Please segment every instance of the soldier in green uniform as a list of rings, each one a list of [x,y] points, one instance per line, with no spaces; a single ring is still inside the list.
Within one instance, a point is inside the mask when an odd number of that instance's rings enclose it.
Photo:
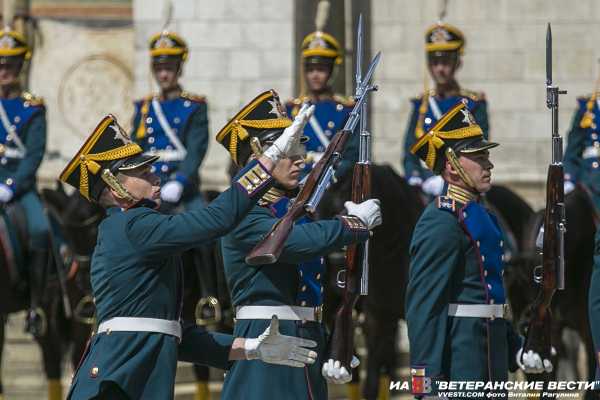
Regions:
[[[305,347],[314,347],[316,343],[303,339],[279,335],[278,322],[275,317],[270,327],[256,339],[243,339],[217,333],[208,333],[199,327],[181,325],[181,298],[183,287],[180,252],[221,236],[233,228],[272,185],[271,173],[280,159],[285,158],[298,139],[309,114],[302,112],[294,122],[286,120],[284,134],[270,146],[260,158],[251,162],[240,172],[232,186],[207,207],[174,215],[163,215],[155,210],[160,204],[160,179],[149,171],[157,156],[143,154],[141,147],[131,141],[112,116],[105,117],[61,174],[61,180],[77,188],[84,197],[105,207],[108,215],[98,228],[98,241],[92,257],[91,280],[99,325],[75,374],[69,395],[69,399],[173,399],[177,359],[227,369],[231,359],[254,359],[297,367],[314,362],[317,354]]]
[[[404,155],[403,164],[406,178],[410,185],[421,187],[424,192],[431,196],[436,196],[440,194],[443,188],[443,181],[441,177],[434,174],[426,168],[416,156],[410,152],[411,148],[421,136],[431,128],[444,114],[458,103],[465,100],[469,109],[483,132],[484,137],[488,139],[489,130],[486,100],[483,93],[467,90],[461,87],[457,81],[455,75],[461,65],[461,59],[465,46],[465,38],[463,33],[457,28],[449,24],[440,22],[430,27],[425,34],[425,48],[428,71],[435,84],[435,88],[431,90],[426,89],[424,93],[411,100],[412,106],[412,111],[404,138]]]
[[[203,202],[200,196],[198,171],[208,148],[208,122],[207,103],[205,98],[184,91],[179,83],[184,63],[188,57],[188,48],[186,42],[174,32],[163,31],[152,36],[149,42],[149,46],[153,76],[160,88],[160,94],[152,94],[135,102],[135,113],[133,122],[134,132],[132,136],[133,140],[140,145],[146,154],[159,156],[158,160],[152,167],[152,172],[158,175],[162,181],[161,196],[162,201],[174,205],[182,204],[187,209],[202,207]]]
[[[279,260],[275,264],[252,266],[245,262],[245,257],[285,213],[297,190],[304,162],[305,148],[301,146],[284,161],[280,162],[273,172],[276,183],[233,231],[222,239],[222,250],[226,276],[235,310],[234,336],[254,337],[266,328],[271,315],[278,315],[283,333],[313,340],[318,343],[318,362],[304,370],[247,361],[236,361],[226,376],[222,394],[223,400],[262,399],[327,399],[326,380],[336,383],[346,383],[351,379],[350,373],[333,360],[326,362],[324,368],[327,340],[322,318],[322,277],[324,270],[320,257],[347,244],[365,241],[369,235],[369,230],[382,222],[378,200],[368,200],[360,204],[346,203],[348,214],[334,219],[314,222],[306,217],[296,222],[286,242]],[[260,95],[241,110],[217,135],[217,139],[230,153],[233,161],[243,169],[281,134],[281,127],[277,123],[285,114],[275,93],[268,91]]]
[[[491,188],[491,164],[488,150],[499,145],[485,140],[482,130],[464,103],[460,102],[441,117],[435,125],[412,146],[411,152],[423,160],[431,171],[445,180],[443,194],[428,206],[420,218],[415,228],[410,249],[411,261],[406,299],[413,393],[418,396],[436,393],[436,380],[471,381],[507,381],[509,371],[515,371],[519,365],[526,373],[551,372],[552,364],[533,352],[521,354],[522,338],[517,335],[509,321],[505,319],[506,301],[502,278],[503,272],[503,236],[496,219],[481,203],[481,196]]]
[[[598,95],[598,86],[591,95],[579,97],[577,101],[577,106],[568,135],[568,140],[563,162],[565,171],[564,182],[565,195],[574,190],[577,184],[583,188],[590,197],[594,208],[593,212],[596,216],[600,211],[600,141],[597,123],[600,119],[600,109]],[[588,313],[594,348],[594,357],[596,361],[596,379],[600,379],[600,255],[598,251],[600,243],[600,230],[596,230],[594,261],[588,296]]]
[[[46,143],[46,127],[45,108],[42,100],[23,90],[20,83],[19,76],[24,64],[31,56],[30,48],[21,34],[9,28],[0,31],[0,204],[16,202],[22,206],[26,215],[29,243],[25,244],[29,249],[28,271],[31,296],[31,305],[27,317],[26,329],[35,336],[44,335],[45,317],[39,305],[45,284],[44,279],[48,259],[49,241],[49,226],[39,197],[36,190],[36,174],[44,155]]]

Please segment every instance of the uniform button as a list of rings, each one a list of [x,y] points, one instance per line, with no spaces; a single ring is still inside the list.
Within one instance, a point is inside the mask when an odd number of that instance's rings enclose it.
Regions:
[[[97,377],[97,376],[99,372],[99,368],[96,366],[92,367],[92,368],[90,372],[90,376],[93,378]]]
[[[152,134],[154,131],[152,127],[148,127],[147,132],[147,133]]]
[[[4,157],[3,156],[0,160],[0,164],[4,165],[7,164],[7,159]]]
[[[591,136],[592,140],[596,140],[598,137],[597,133],[592,133]]]
[[[164,172],[168,172],[169,168],[167,165],[163,164],[161,167],[161,171]]]
[[[299,272],[300,277],[304,276],[303,275],[303,271],[301,269]]]
[[[484,277],[487,277],[488,273],[488,271],[486,270],[484,270]]]
[[[187,99],[184,103],[184,107],[186,107],[186,108],[190,106],[191,104],[192,103],[188,100]]]
[[[156,146],[155,148],[154,146],[150,148],[150,150],[151,152],[155,152],[156,150]]]
[[[467,219],[465,218],[467,218],[467,213],[465,212],[463,212],[463,218]]]
[[[478,247],[480,247],[480,241],[476,241],[477,248]]]
[[[147,117],[146,119],[146,123],[149,124],[151,124],[153,120],[151,117]]]
[[[596,148],[600,147],[600,143],[598,141],[594,141],[593,144],[594,147]]]
[[[151,170],[150,168],[151,173],[155,173],[156,169],[156,167],[155,166],[151,166]]]
[[[173,121],[175,122],[173,123],[179,124],[181,121],[179,117],[175,117]]]
[[[21,120],[20,116],[15,116],[14,121],[15,123],[19,123]]]
[[[332,121],[330,121],[327,123],[327,127],[331,129],[333,129],[335,125],[336,124]]]
[[[321,276],[320,272],[319,274],[318,272],[315,277],[317,280],[320,280]]]
[[[481,258],[482,262],[485,262],[485,256],[483,255],[481,255]]]
[[[503,247],[503,242],[501,239],[499,243],[500,247]]]
[[[154,137],[149,137],[148,139],[148,143],[153,144],[155,141]]]
[[[424,119],[425,124],[431,124],[432,120],[431,118],[427,117]]]
[[[29,102],[25,102],[24,105],[25,108],[28,108],[30,106]]]
[[[321,285],[320,292],[323,293],[324,289],[323,285],[322,287]]]
[[[596,169],[597,167],[598,169],[599,163],[595,161],[592,163],[592,167]]]
[[[490,304],[494,304],[495,300],[494,302],[494,299],[490,299]]]
[[[332,135],[332,131],[328,129],[323,132],[328,136],[331,136]]]
[[[338,111],[342,111],[344,107],[343,106],[342,104],[337,104],[336,109]]]
[[[306,301],[302,301],[301,304],[301,306],[306,306],[307,302]]]
[[[488,284],[487,286],[490,291],[492,288],[491,284]]]
[[[505,256],[503,253],[501,256],[501,261],[505,261]]]
[[[304,292],[305,292],[307,288],[306,285],[304,285],[301,287],[301,291]]]

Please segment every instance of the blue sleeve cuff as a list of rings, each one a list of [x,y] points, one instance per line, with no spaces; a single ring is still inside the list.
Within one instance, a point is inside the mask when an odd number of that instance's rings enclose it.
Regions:
[[[177,173],[175,176],[174,180],[178,181],[180,183],[185,187],[188,187],[190,184],[190,182],[183,174]]]

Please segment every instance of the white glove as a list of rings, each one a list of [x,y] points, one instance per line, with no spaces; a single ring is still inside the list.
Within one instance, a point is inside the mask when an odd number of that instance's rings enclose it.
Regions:
[[[295,118],[292,124],[284,130],[282,134],[277,138],[271,146],[264,151],[263,155],[269,158],[276,163],[280,158],[284,158],[288,156],[291,150],[296,150],[300,142],[304,127],[314,112],[315,106],[309,106],[308,104],[304,104]]]
[[[444,185],[444,181],[442,177],[438,175],[429,178],[424,181],[422,185],[422,190],[426,193],[433,196],[438,196],[442,193]]]
[[[269,326],[258,338],[250,339],[245,339],[245,352],[247,360],[259,359],[267,363],[283,365],[294,367],[303,367],[307,364],[312,364],[316,361],[317,352],[307,349],[317,347],[316,341],[292,336],[282,335],[279,332],[279,323],[278,318],[274,315]]]
[[[177,203],[180,199],[182,195],[184,187],[183,184],[175,180],[173,180],[166,183],[161,189],[161,200],[172,203]]]
[[[573,191],[576,187],[576,185],[572,182],[568,180],[565,180],[564,183],[564,193],[565,195]]]
[[[7,203],[11,201],[14,195],[14,193],[10,187],[4,184],[0,184],[0,203]]]
[[[418,176],[411,176],[408,180],[408,184],[411,186],[421,186],[423,182],[422,178]]]
[[[352,374],[345,367],[341,365],[340,361],[330,359],[323,364],[322,371],[322,375],[326,380],[327,382],[335,384],[344,384],[350,382],[352,379]],[[353,369],[357,367],[360,363],[359,359],[355,355],[352,358],[350,367]]]
[[[382,223],[382,218],[380,205],[380,201],[377,199],[370,199],[358,204],[348,201],[343,204],[346,210],[348,215],[352,215],[358,217],[368,228],[370,230],[378,226]]]
[[[516,358],[517,364],[521,370],[528,374],[534,374],[547,372],[548,373],[552,372],[553,366],[550,360],[546,359],[542,360],[541,356],[537,353],[531,350],[524,354],[523,353],[523,347],[517,353]],[[554,356],[556,353],[556,351],[553,347],[551,351]]]

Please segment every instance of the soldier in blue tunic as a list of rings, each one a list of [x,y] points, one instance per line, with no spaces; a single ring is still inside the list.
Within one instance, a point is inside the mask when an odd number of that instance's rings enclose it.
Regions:
[[[46,129],[45,108],[42,100],[21,89],[19,75],[24,63],[31,57],[31,51],[24,37],[16,31],[5,28],[0,34],[0,203],[5,204],[15,201],[19,203],[25,211],[29,238],[29,279],[31,295],[31,306],[27,316],[26,329],[35,336],[42,335],[45,323],[43,312],[39,306],[45,283],[44,279],[48,256],[49,243],[48,236],[49,226],[39,197],[36,191],[36,174],[44,155],[46,143]]]
[[[490,189],[492,164],[489,159],[489,150],[499,144],[487,141],[466,104],[461,102],[440,118],[434,126],[413,145],[411,152],[424,160],[428,168],[445,181],[443,194],[426,208],[415,228],[410,249],[411,261],[406,299],[412,382],[414,395],[434,394],[437,388],[436,380],[473,381],[506,381],[509,370],[514,371],[519,365],[527,374],[552,370],[550,360],[542,360],[538,354],[528,352],[521,357],[522,338],[516,334],[510,322],[504,318],[507,307],[503,281],[503,237],[496,219],[481,203],[481,195]]]
[[[424,192],[434,197],[441,193],[443,186],[443,179],[427,169],[415,155],[410,152],[411,148],[422,135],[430,129],[441,117],[446,112],[463,100],[467,100],[467,107],[471,112],[483,132],[484,137],[488,139],[489,130],[486,100],[483,93],[475,92],[461,88],[455,77],[456,73],[461,65],[461,56],[464,52],[465,38],[462,32],[457,28],[449,24],[441,22],[430,27],[425,34],[425,47],[428,70],[435,84],[435,89],[431,90],[426,89],[424,93],[411,100],[412,106],[412,111],[404,138],[404,156],[403,163],[405,176],[411,185],[421,187]]]
[[[209,333],[197,326],[181,326],[181,299],[183,287],[180,252],[221,236],[233,228],[272,185],[271,173],[280,159],[285,158],[298,140],[309,115],[304,111],[293,123],[287,118],[281,126],[287,129],[259,159],[251,162],[240,172],[232,186],[207,207],[174,215],[164,215],[155,210],[160,204],[160,179],[149,170],[158,156],[143,154],[141,147],[131,141],[112,116],[105,117],[62,173],[61,180],[77,188],[84,197],[105,207],[108,215],[98,228],[98,241],[92,257],[91,280],[99,325],[76,372],[69,395],[69,399],[173,399],[177,359],[227,369],[231,359],[255,359],[297,367],[314,362],[317,354],[305,347],[314,347],[316,343],[303,339],[279,335],[278,320],[273,318],[271,326],[256,339],[243,339],[216,333]]]
[[[136,102],[132,139],[140,145],[146,154],[159,156],[159,160],[152,166],[152,172],[159,176],[163,185],[161,189],[161,200],[172,205],[182,204],[186,210],[204,206],[200,196],[198,171],[208,148],[208,126],[207,103],[205,97],[194,95],[183,90],[179,83],[183,65],[188,56],[188,47],[184,40],[174,32],[163,31],[152,36],[149,43],[152,71],[154,77],[160,88],[160,93],[150,95]]]
[[[303,103],[315,104],[315,112],[305,129],[307,155],[305,167],[305,173],[309,173],[314,164],[320,159],[333,136],[338,130],[342,128],[354,105],[354,100],[340,95],[333,92],[332,85],[337,70],[342,63],[343,57],[340,45],[334,37],[327,33],[318,30],[307,35],[304,39],[301,46],[301,96],[287,102],[286,107],[288,115],[295,116]],[[336,177],[340,178],[351,172],[354,164],[358,158],[358,148],[359,136],[355,134],[350,136],[341,161],[335,173]]]
[[[598,216],[600,211],[600,142],[597,121],[600,121],[600,109],[597,86],[591,95],[577,98],[578,105],[568,135],[568,140],[563,162],[565,173],[564,189],[566,194],[574,190],[576,185],[580,185],[590,195],[594,209],[593,213]],[[596,378],[600,380],[600,328],[600,255],[598,251],[600,243],[600,230],[596,230],[594,262],[588,295],[588,312],[595,353],[594,357],[597,365]]]
[[[269,366],[251,361],[236,361],[227,374],[221,399],[230,400],[257,399],[327,399],[326,379],[333,382],[346,383],[351,375],[333,362],[330,368],[322,369],[323,357],[326,352],[327,339],[322,320],[322,285],[323,265],[320,257],[347,244],[361,242],[367,239],[369,230],[382,222],[377,200],[369,200],[361,204],[345,203],[348,214],[333,220],[313,221],[306,217],[294,225],[278,261],[271,265],[250,266],[245,261],[245,257],[285,212],[297,189],[304,161],[305,147],[299,145],[297,150],[287,159],[279,163],[273,172],[276,183],[233,231],[222,239],[222,246],[225,272],[235,310],[234,336],[252,337],[264,330],[271,315],[278,315],[283,333],[310,339],[318,343],[319,362],[302,370],[279,366]],[[269,91],[260,95],[246,106],[218,133],[216,138],[229,152],[236,165],[242,168],[262,153],[262,148],[271,144],[281,133],[281,127],[274,123],[285,116],[275,92]]]

